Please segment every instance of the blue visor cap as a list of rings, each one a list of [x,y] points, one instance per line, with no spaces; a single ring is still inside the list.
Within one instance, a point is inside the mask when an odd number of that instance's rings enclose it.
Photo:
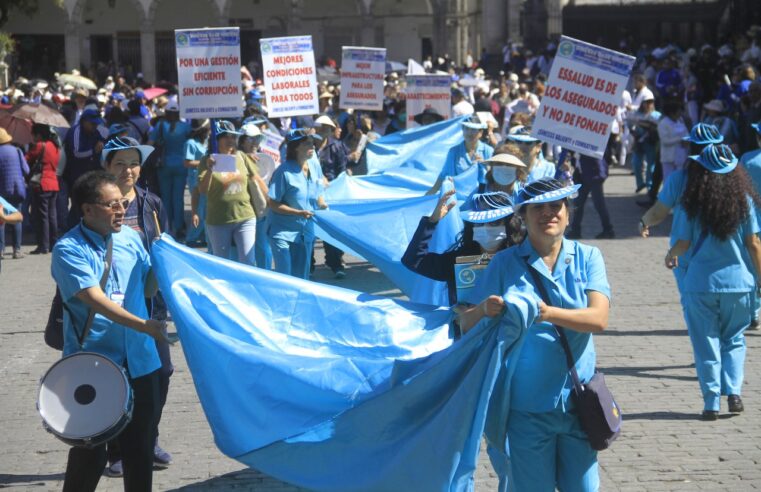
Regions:
[[[507,139],[515,142],[524,143],[537,143],[541,141],[531,135],[531,128],[524,126],[517,126],[510,129],[510,130],[506,137]]]
[[[752,124],[751,125],[758,134],[761,135],[761,122]]]
[[[307,138],[312,138],[316,143],[322,141],[322,139],[318,134],[312,133],[307,129],[303,128],[296,128],[298,129],[293,129],[288,132],[285,137],[287,142],[288,143],[300,141]]]
[[[473,116],[467,119],[462,122],[462,126],[469,129],[476,130],[483,130],[487,129],[487,125],[481,122],[479,118],[475,114]]]
[[[729,147],[724,144],[712,145],[714,144],[708,144],[699,155],[688,156],[689,158],[697,162],[711,172],[719,174],[725,174],[730,172],[736,168],[738,160]]]
[[[693,143],[698,145],[719,144],[723,142],[724,138],[715,125],[703,123],[698,123],[692,127],[689,135],[683,138],[684,141]]]
[[[215,122],[216,130],[216,135],[220,136],[224,134],[229,134],[238,136],[243,134],[239,132],[231,122],[226,120],[220,120]]]
[[[528,204],[535,204],[552,202],[575,196],[581,186],[580,184],[567,186],[563,183],[557,180],[550,178],[540,179],[529,184],[519,192],[515,206],[516,209]]]
[[[510,197],[507,193],[501,192],[488,192],[486,193],[473,193],[466,201],[461,210],[460,215],[463,221],[474,223],[486,223],[496,221],[508,216],[512,215],[514,211]]]
[[[99,112],[93,109],[85,109],[79,118],[100,125],[104,124],[104,121],[101,116]]]
[[[109,128],[109,137],[112,137],[119,134],[129,130],[129,129],[126,125],[118,123],[114,123],[116,124],[112,124]]]
[[[106,166],[107,156],[112,152],[131,149],[135,149],[139,152],[142,166],[150,154],[154,151],[154,147],[147,145],[141,145],[136,139],[129,137],[114,137],[107,141],[101,153],[101,162],[104,168]]]

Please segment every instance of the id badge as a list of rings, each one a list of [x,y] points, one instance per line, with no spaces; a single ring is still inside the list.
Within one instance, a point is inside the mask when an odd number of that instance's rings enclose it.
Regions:
[[[111,301],[117,304],[121,307],[123,307],[124,300],[125,296],[124,293],[118,292],[120,291],[116,291],[111,293],[110,297]]]

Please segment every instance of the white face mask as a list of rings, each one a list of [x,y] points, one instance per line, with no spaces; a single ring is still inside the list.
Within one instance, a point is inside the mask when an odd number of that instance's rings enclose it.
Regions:
[[[507,237],[506,231],[504,225],[492,226],[488,225],[476,226],[473,229],[473,239],[483,247],[487,251],[495,251]]]
[[[517,174],[517,169],[513,167],[509,166],[493,166],[491,169],[493,179],[497,184],[502,185],[508,185],[516,180]]]

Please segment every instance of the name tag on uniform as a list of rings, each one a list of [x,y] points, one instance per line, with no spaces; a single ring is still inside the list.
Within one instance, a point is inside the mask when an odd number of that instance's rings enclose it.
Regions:
[[[123,305],[125,297],[124,293],[123,293],[116,291],[112,293],[111,292],[110,299],[111,301],[117,304],[121,307],[123,307]]]

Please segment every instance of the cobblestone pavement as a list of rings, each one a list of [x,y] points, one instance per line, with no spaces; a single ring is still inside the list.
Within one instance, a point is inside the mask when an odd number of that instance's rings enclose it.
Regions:
[[[668,223],[655,229],[654,237],[645,241],[636,236],[636,223],[642,211],[634,202],[632,177],[618,168],[607,182],[608,203],[616,228],[616,240],[588,241],[603,250],[614,295],[609,330],[596,337],[599,365],[625,413],[624,433],[611,449],[600,454],[602,490],[632,491],[693,490],[751,490],[761,488],[761,385],[757,379],[761,365],[761,331],[749,332],[745,389],[746,413],[732,417],[724,413],[716,423],[698,421],[702,405],[692,363],[692,355],[673,280],[661,264],[667,245]],[[4,261],[0,281],[3,309],[0,324],[0,427],[4,441],[0,455],[0,487],[15,490],[59,490],[68,448],[43,430],[35,408],[38,379],[59,354],[43,345],[42,333],[54,287],[49,274],[49,256]],[[156,490],[234,490],[293,491],[298,489],[248,469],[218,452],[198,400],[179,344],[171,349],[176,367],[161,427],[161,445],[174,454],[174,465],[153,475]],[[346,280],[334,281],[326,268],[318,267],[314,280],[384,295],[401,296],[383,275],[366,263],[353,258]],[[478,491],[494,490],[497,483],[484,452],[476,475]],[[583,232],[585,237],[593,237],[600,229],[596,213],[588,203]],[[122,490],[122,480],[103,477],[99,490]]]

